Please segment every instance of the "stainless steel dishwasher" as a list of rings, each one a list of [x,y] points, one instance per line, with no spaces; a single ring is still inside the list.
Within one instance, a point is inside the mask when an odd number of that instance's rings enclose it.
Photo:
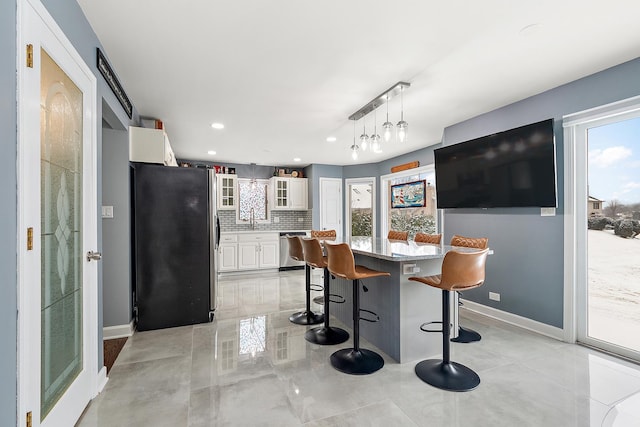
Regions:
[[[280,258],[279,271],[295,269],[300,269],[304,268],[305,263],[302,261],[296,261],[289,257],[289,247],[287,237],[287,235],[292,236],[299,236],[304,237],[308,234],[305,232],[279,232],[280,240]]]

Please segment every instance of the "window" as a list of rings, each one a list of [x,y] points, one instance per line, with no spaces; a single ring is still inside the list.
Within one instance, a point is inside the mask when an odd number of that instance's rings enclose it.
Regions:
[[[381,196],[384,200],[383,205],[385,222],[381,236],[385,236],[389,230],[408,231],[411,239],[418,232],[433,234],[437,233],[438,228],[437,219],[435,177],[435,170],[433,164],[425,167],[417,169],[389,175],[382,177],[382,187]],[[426,185],[424,194],[425,202],[425,207],[391,208],[391,187],[394,185],[407,183],[424,180]]]
[[[239,199],[238,218],[238,223],[250,222],[253,214],[253,220],[257,223],[262,223],[269,222],[269,217],[268,200],[267,196],[268,192],[268,180],[261,180],[238,179]]]

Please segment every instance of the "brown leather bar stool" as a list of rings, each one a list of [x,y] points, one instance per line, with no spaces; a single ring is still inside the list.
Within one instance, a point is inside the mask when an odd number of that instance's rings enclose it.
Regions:
[[[480,249],[484,249],[488,247],[488,238],[479,238],[467,237],[459,235],[454,235],[451,240],[450,245],[452,246],[472,248]],[[461,343],[467,343],[479,341],[481,340],[481,336],[478,332],[471,329],[458,326],[458,333],[456,338],[452,338],[451,341]],[[457,295],[461,295],[460,290]],[[459,305],[463,305],[460,302]]]
[[[360,301],[359,282],[363,279],[391,275],[387,272],[377,271],[355,264],[353,253],[347,244],[326,244],[325,246],[327,253],[329,271],[335,276],[352,281],[353,297],[353,348],[347,348],[336,351],[330,356],[330,362],[334,368],[344,373],[356,375],[370,374],[384,367],[384,359],[377,353],[367,349],[359,348],[359,320],[374,322],[379,321],[379,317],[374,313],[360,308]],[[362,311],[376,316],[375,320],[359,317]],[[363,287],[366,293],[367,288]]]
[[[398,231],[392,230],[388,232],[388,234],[387,239],[392,240],[408,240],[408,232],[406,231]]]
[[[308,330],[305,334],[305,339],[310,342],[321,345],[331,345],[343,343],[348,340],[349,336],[348,332],[340,328],[330,326],[330,302],[336,302],[331,300],[330,287],[330,275],[328,269],[327,257],[323,256],[323,251],[318,239],[302,239],[302,243],[305,262],[312,268],[324,268],[324,326],[318,327]]]
[[[452,391],[468,391],[477,387],[480,382],[479,376],[471,369],[461,364],[450,361],[450,293],[459,290],[466,290],[480,286],[484,283],[486,258],[489,250],[485,249],[477,252],[466,252],[450,251],[446,253],[443,262],[441,275],[422,277],[410,277],[409,280],[416,281],[442,290],[442,322],[430,322],[421,326],[422,330],[428,332],[443,332],[443,358],[425,360],[418,363],[415,368],[416,375],[423,381],[437,388]],[[442,323],[442,331],[432,331],[425,328],[429,323]]]
[[[314,238],[331,239],[331,238],[335,239],[337,235],[336,230],[311,230],[311,237]]]
[[[429,234],[417,232],[414,238],[414,242],[419,243],[440,244],[441,242],[442,235],[440,234]]]
[[[317,238],[323,240],[335,240],[337,236],[336,230],[332,229],[328,230],[311,230],[311,238]],[[325,300],[324,296],[318,296],[313,298],[313,302],[320,305],[324,305]]]
[[[293,323],[303,325],[315,325],[323,322],[325,317],[321,314],[315,313],[311,311],[311,270],[308,264],[305,264],[305,275],[306,297],[306,310],[304,311],[295,313],[288,318]],[[299,261],[304,261],[304,255],[300,236],[287,236],[289,247],[289,256],[293,259]]]

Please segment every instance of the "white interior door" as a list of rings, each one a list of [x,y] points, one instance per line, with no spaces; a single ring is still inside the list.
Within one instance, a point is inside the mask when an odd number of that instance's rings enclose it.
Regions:
[[[338,237],[341,237],[343,233],[342,226],[343,207],[342,202],[342,179],[336,178],[319,178],[320,190],[319,198],[320,208],[320,229],[327,230],[335,229]]]
[[[97,389],[97,263],[87,259],[87,251],[97,251],[96,124],[96,84],[95,77],[40,3],[19,2],[21,15],[19,61],[20,112],[19,171],[19,228],[20,232],[19,275],[20,279],[19,354],[20,389],[19,396],[20,419],[30,412],[33,426],[71,426],[76,422]]]

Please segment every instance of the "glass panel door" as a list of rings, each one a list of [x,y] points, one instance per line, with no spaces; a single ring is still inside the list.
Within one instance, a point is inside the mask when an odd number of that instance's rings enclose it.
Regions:
[[[628,349],[640,355],[640,238],[636,237],[640,232],[640,117],[612,121],[587,129],[588,163],[587,226],[587,264],[585,330],[579,340],[617,353],[616,348]]]
[[[373,237],[374,219],[374,192],[373,183],[350,183],[348,186],[348,200],[350,228],[351,236],[366,236]]]
[[[41,146],[41,347],[41,419],[45,417],[83,369],[82,337],[83,319],[82,306],[83,261],[82,229],[83,207],[82,203],[83,165],[82,158],[83,128],[83,93],[45,51],[41,49],[41,84],[40,88]]]

